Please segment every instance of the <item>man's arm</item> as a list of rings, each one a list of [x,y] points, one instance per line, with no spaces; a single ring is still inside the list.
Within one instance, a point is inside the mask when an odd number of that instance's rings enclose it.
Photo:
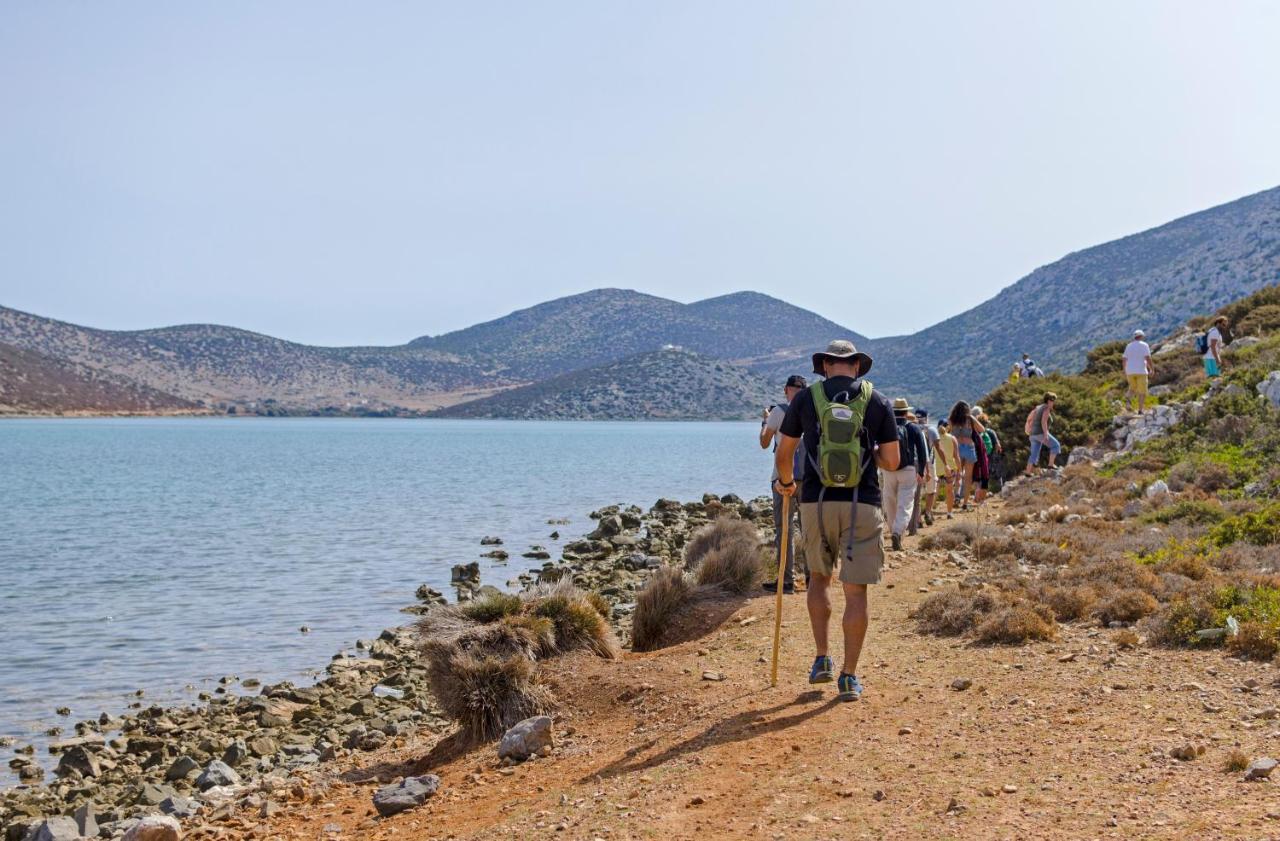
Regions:
[[[767,424],[762,426],[759,436],[759,441],[761,449],[767,449],[774,438],[774,430],[770,429]]]
[[[917,427],[915,429],[915,435],[912,441],[915,451],[915,462],[917,475],[922,478],[926,475],[927,467],[927,449],[924,432]]]
[[[1148,376],[1153,376],[1154,372],[1153,361],[1151,355],[1147,355],[1144,359],[1145,368]]]
[[[876,465],[884,470],[891,472],[897,470],[900,463],[900,454],[898,440],[879,444],[874,452]]]
[[[1210,340],[1210,350],[1213,357],[1216,362],[1221,366],[1221,359],[1219,349],[1221,342],[1217,337]]]
[[[795,492],[794,457],[801,438],[793,437],[781,432],[778,436],[778,443],[775,455],[775,464],[778,475],[779,493],[788,496]]]

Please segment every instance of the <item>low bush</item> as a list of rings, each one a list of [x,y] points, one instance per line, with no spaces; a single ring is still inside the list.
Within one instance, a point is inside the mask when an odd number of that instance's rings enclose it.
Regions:
[[[999,608],[984,619],[976,628],[976,637],[981,643],[1020,644],[1034,640],[1046,641],[1056,639],[1057,630],[1052,611],[1045,605],[1018,601]]]
[[[760,546],[753,542],[735,540],[723,544],[707,553],[693,571],[696,583],[701,586],[716,586],[733,593],[741,594],[754,591],[761,581],[763,557]]]
[[[1260,621],[1248,621],[1240,623],[1238,634],[1234,636],[1228,636],[1227,648],[1235,654],[1244,658],[1262,661],[1271,661],[1280,650],[1280,639],[1275,626]]]
[[[485,623],[494,622],[505,617],[520,613],[523,607],[523,602],[519,595],[503,593],[493,593],[477,599],[461,604],[458,609],[463,616],[476,622]]]
[[[746,520],[726,516],[717,519],[694,532],[689,539],[684,550],[684,564],[686,569],[694,569],[713,551],[735,543],[746,543],[754,548],[760,544],[760,535],[754,525]]]
[[[1102,624],[1108,625],[1112,622],[1132,623],[1144,618],[1157,610],[1159,603],[1149,592],[1137,589],[1124,589],[1105,594],[1098,602],[1094,611]]]
[[[917,629],[923,633],[944,636],[957,636],[974,630],[987,616],[1001,605],[1002,599],[993,592],[985,590],[948,590],[930,595],[923,600],[914,613]]]
[[[1112,637],[1113,641],[1120,650],[1131,650],[1137,648],[1141,642],[1140,638],[1136,633],[1129,629],[1122,629]]]
[[[1144,516],[1144,521],[1165,524],[1176,522],[1182,522],[1192,525],[1203,525],[1219,522],[1228,516],[1221,503],[1215,500],[1199,499],[1183,499],[1162,507]]]
[[[603,657],[613,659],[620,655],[619,646],[607,621],[582,593],[574,588],[557,585],[541,597],[535,596],[531,614],[551,620],[555,630],[555,646],[560,653],[586,648]]]
[[[1217,524],[1209,533],[1208,538],[1211,543],[1221,548],[1237,542],[1245,542],[1260,546],[1269,546],[1280,542],[1280,502],[1274,502],[1258,510],[1230,517]]]
[[[1058,586],[1045,588],[1040,595],[1041,600],[1048,606],[1059,621],[1075,621],[1089,616],[1098,599],[1097,592],[1090,586]]]
[[[679,567],[662,567],[654,572],[637,595],[635,608],[633,612],[631,637],[632,647],[635,651],[649,651],[660,647],[664,633],[673,618],[692,598],[693,590],[691,583]]]

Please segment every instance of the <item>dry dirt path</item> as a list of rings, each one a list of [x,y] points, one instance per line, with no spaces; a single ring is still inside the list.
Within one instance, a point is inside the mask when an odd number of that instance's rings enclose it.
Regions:
[[[802,595],[785,598],[780,685],[767,687],[773,598],[750,598],[722,627],[691,643],[610,663],[579,656],[559,662],[560,743],[554,756],[501,770],[493,745],[451,758],[424,736],[376,754],[352,756],[343,776],[298,795],[270,820],[250,814],[223,826],[221,835],[259,839],[597,838],[610,839],[761,838],[1280,838],[1280,793],[1271,782],[1247,783],[1222,768],[1229,751],[1239,748],[1252,758],[1280,751],[1274,667],[1231,660],[1219,653],[1118,649],[1109,630],[1081,625],[1066,627],[1060,641],[1016,647],[985,647],[917,634],[908,615],[928,591],[954,585],[960,574],[944,553],[923,553],[910,538],[872,595],[872,624],[861,670],[867,693],[857,703],[836,704],[834,684],[813,690],[806,682],[813,651]],[[441,794],[420,809],[375,821],[370,799],[378,779],[429,770],[442,776]],[[1171,759],[1169,749],[1188,744],[1205,747],[1192,762]],[[973,681],[966,691],[951,688],[957,678]],[[703,679],[706,670],[724,675],[722,681]]]

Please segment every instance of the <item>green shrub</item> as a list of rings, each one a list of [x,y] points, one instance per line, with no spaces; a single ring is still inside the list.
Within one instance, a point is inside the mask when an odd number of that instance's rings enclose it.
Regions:
[[[1248,512],[1228,518],[1219,523],[1209,532],[1208,539],[1214,546],[1223,547],[1241,541],[1260,546],[1269,546],[1280,542],[1280,502],[1274,502],[1258,510]]]
[[[1227,515],[1221,504],[1215,500],[1197,500],[1183,499],[1143,516],[1145,521],[1166,524],[1179,521],[1192,525],[1202,525],[1221,522]]]

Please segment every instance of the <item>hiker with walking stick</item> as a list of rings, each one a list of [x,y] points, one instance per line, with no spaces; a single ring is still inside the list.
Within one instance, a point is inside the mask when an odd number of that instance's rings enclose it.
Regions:
[[[880,581],[885,556],[878,468],[891,472],[899,468],[898,432],[889,401],[863,377],[872,367],[872,357],[857,351],[852,342],[838,340],[812,356],[814,372],[826,378],[796,395],[783,421],[775,460],[779,475],[774,487],[780,495],[800,498],[801,542],[812,581],[806,599],[817,653],[808,678],[811,684],[831,682],[835,676],[827,642],[831,610],[829,587],[837,566],[845,598],[843,663],[838,679],[839,700],[856,701],[864,689],[855,673],[869,621],[867,587]],[[793,455],[803,445],[806,469],[799,487],[793,473]]]

